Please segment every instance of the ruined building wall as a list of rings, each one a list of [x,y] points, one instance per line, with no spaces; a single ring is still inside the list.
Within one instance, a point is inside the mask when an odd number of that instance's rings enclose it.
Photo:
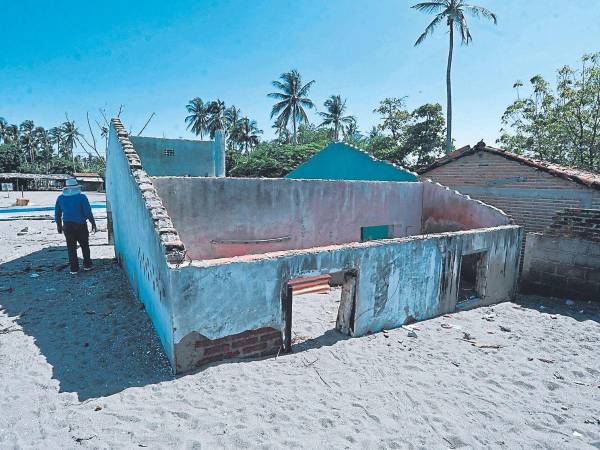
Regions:
[[[109,133],[109,143],[107,151],[106,185],[107,199],[107,212],[110,216],[115,252],[138,298],[143,304],[152,321],[168,357],[174,365],[171,301],[173,297],[170,280],[169,260],[176,261],[181,259],[183,247],[164,208],[157,195],[150,178],[142,168],[140,160],[119,120],[113,119]]]
[[[524,292],[545,295],[564,296],[586,300],[600,300],[600,209],[589,209],[569,208],[556,214],[552,224],[542,233],[527,233],[521,288]]]
[[[437,183],[425,181],[423,191],[422,234],[490,227],[510,224],[510,219],[500,210],[468,197]]]
[[[354,242],[361,240],[361,227],[392,225],[393,237],[419,234],[421,230],[422,184],[416,183],[274,179],[220,179],[159,177],[153,181],[186,246],[188,254],[192,259],[209,259]]]
[[[133,136],[129,138],[133,144],[146,172],[151,176],[178,176],[225,177],[225,142],[221,131],[217,130],[213,141],[204,141]]]
[[[374,241],[235,258],[194,262],[174,273],[174,282],[184,294],[174,307],[173,316],[175,351],[178,370],[184,371],[207,362],[241,355],[244,348],[266,354],[278,352],[281,341],[273,331],[283,331],[282,293],[290,279],[343,271],[356,271],[357,289],[352,336],[357,336],[399,326],[410,321],[426,319],[455,310],[462,254],[485,252],[485,292],[478,305],[490,304],[512,299],[515,292],[521,231],[516,225],[502,227],[405,238],[392,241]]]

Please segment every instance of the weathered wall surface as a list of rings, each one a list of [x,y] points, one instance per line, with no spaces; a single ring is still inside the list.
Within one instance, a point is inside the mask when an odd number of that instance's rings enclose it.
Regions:
[[[360,241],[362,226],[393,225],[394,237],[419,234],[421,226],[422,183],[406,183],[280,179],[192,178],[176,178],[167,177],[152,179],[192,259],[208,259],[312,247]]]
[[[110,211],[115,251],[116,255],[125,271],[134,290],[151,318],[158,335],[170,360],[174,364],[171,300],[173,296],[170,283],[170,272],[167,265],[168,259],[178,258],[183,248],[168,216],[157,197],[150,178],[141,168],[141,163],[120,121],[113,120],[109,133],[109,143],[107,151],[106,183],[107,199]]]
[[[281,294],[290,279],[327,273],[351,270],[357,270],[357,293],[354,336],[400,326],[408,321],[426,319],[455,310],[461,255],[481,251],[487,252],[487,279],[485,295],[479,304],[489,304],[512,299],[516,285],[521,228],[514,226],[504,226],[498,228],[407,238],[391,241],[375,241],[307,250],[300,250],[209,261],[197,261],[173,273],[173,283],[182,294],[173,311],[177,367],[189,368],[208,357],[212,360],[227,358],[232,351],[231,343],[219,349],[217,342],[228,336],[242,335],[250,330],[283,330]],[[206,339],[213,342],[211,354],[205,355]],[[260,351],[276,351],[273,346],[262,346]],[[196,343],[200,350],[195,353]]]
[[[526,246],[521,285],[521,289],[525,292],[545,295],[564,296],[586,300],[600,301],[600,209],[567,209],[556,214],[552,224],[542,233],[527,233]]]
[[[500,210],[468,197],[439,184],[426,181],[424,185],[423,194],[422,233],[431,233],[464,230],[510,224],[510,218]]]
[[[524,227],[525,232],[541,232],[551,224],[554,215],[565,208],[600,208],[600,190],[589,188],[579,183],[563,179],[521,163],[484,151],[480,151],[470,155],[465,156],[422,174],[421,178],[428,178],[497,207],[513,218],[516,223]]]
[[[147,137],[129,137],[141,159],[144,169],[151,176],[192,176],[205,177],[224,176],[224,141],[219,131],[214,141],[201,141]],[[166,149],[173,150],[174,154],[170,157],[164,153]]]
[[[416,181],[416,174],[386,161],[377,160],[367,153],[359,149],[344,143],[332,143],[288,174],[285,178],[307,179],[354,180],[390,181]]]

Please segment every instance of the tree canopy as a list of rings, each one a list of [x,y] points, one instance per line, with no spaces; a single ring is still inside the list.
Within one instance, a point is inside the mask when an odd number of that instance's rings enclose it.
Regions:
[[[578,69],[566,65],[557,71],[557,80],[554,88],[540,75],[533,76],[529,82],[529,95],[522,97],[519,88],[523,87],[523,82],[515,82],[514,87],[517,91],[517,98],[506,110],[502,117],[501,137],[498,141],[502,147],[513,152],[553,162],[582,168],[593,171],[600,172],[600,53],[583,56]]]

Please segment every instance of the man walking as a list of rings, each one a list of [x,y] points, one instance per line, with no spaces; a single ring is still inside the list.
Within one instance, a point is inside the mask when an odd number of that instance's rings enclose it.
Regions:
[[[66,240],[71,274],[77,274],[79,271],[79,264],[77,254],[77,242],[81,247],[84,261],[83,266],[83,271],[91,270],[92,266],[92,261],[90,256],[89,239],[89,232],[87,226],[86,220],[89,220],[92,226],[92,231],[96,233],[96,225],[87,196],[81,193],[81,189],[74,177],[66,181],[66,185],[63,189],[63,193],[57,199],[55,206],[55,218],[58,233],[64,232]]]

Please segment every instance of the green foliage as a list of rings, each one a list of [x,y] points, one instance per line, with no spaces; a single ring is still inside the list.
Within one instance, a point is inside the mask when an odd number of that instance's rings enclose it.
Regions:
[[[49,130],[35,125],[33,121],[27,120],[19,125],[9,125],[5,119],[0,117],[0,171],[15,171],[25,173],[67,173],[91,171],[100,173],[103,177],[105,161],[100,155],[95,156],[89,155],[85,157],[74,154],[74,149],[78,146],[82,147],[82,136],[74,122],[68,120],[59,126]]]
[[[542,76],[536,75],[530,79],[531,92],[528,97],[521,98],[519,89],[524,84],[517,82],[514,86],[517,91],[517,98],[506,110],[502,117],[501,138],[497,141],[505,148],[513,152],[549,161],[600,172],[600,53],[582,57],[580,68],[576,69],[566,66],[558,70],[556,88],[552,89],[550,85]]]
[[[385,98],[374,111],[382,115],[382,121],[374,132],[359,145],[364,147],[377,158],[386,160],[411,169],[417,169],[430,163],[443,154],[445,123],[440,104],[425,104],[410,112],[405,107],[404,100],[396,98]]]
[[[21,165],[21,161],[19,149],[16,145],[12,144],[0,144],[0,172],[19,172]]]
[[[247,154],[239,154],[231,159],[231,167],[227,172],[227,176],[238,177],[282,177],[307,160],[329,143],[328,130],[324,129],[316,129],[311,126],[301,126],[299,131],[298,144],[282,143],[277,140],[261,143],[254,150]]]

